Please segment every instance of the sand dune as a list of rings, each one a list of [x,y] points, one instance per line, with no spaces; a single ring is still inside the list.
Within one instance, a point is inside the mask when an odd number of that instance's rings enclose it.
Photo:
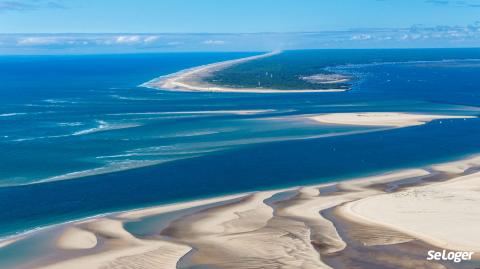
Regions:
[[[389,194],[385,194],[368,197],[345,205],[342,209],[344,214],[349,214],[358,220],[391,228],[421,239],[441,248],[452,249],[462,251],[469,251],[480,252],[480,210],[480,172],[471,175],[460,177],[450,181],[427,186],[410,188],[404,191]]]
[[[237,195],[232,195],[213,198],[181,203],[153,207],[130,211],[119,214],[118,217],[126,219],[137,219],[148,216],[156,215],[160,214],[179,210],[194,207],[230,200],[242,197],[248,194],[235,194]]]
[[[319,194],[319,189],[326,186],[304,187],[299,190],[300,195],[288,205],[279,210],[279,215],[300,220],[308,225],[312,230],[312,240],[323,246],[322,247],[321,253],[326,254],[337,252],[345,248],[346,244],[339,235],[333,223],[319,214],[321,211],[338,206],[346,202],[373,195],[382,193],[383,192],[369,187],[375,184],[383,184],[394,181],[408,178],[425,176],[429,174],[427,171],[419,169],[412,169],[394,173],[359,179],[341,183],[335,184],[337,189],[343,193],[332,196],[324,196]]]
[[[328,220],[322,217],[319,212],[325,209],[339,204],[344,201],[343,198],[337,199],[337,197],[320,197],[318,187],[310,187],[308,188],[301,188],[299,191],[299,195],[296,199],[292,201],[291,205],[286,205],[279,210],[278,215],[292,219],[298,220],[306,224],[310,227],[311,239],[316,242],[324,246],[322,250],[323,253],[333,253],[346,247],[345,243],[338,234],[333,224]]]
[[[96,253],[62,261],[46,266],[39,268],[46,269],[63,269],[67,268],[72,269],[99,268],[103,269],[118,268],[176,268],[177,261],[188,252],[191,248],[187,246],[170,242],[158,240],[155,241],[138,239],[126,231],[123,227],[123,223],[117,220],[106,218],[90,221],[82,225],[90,232],[105,241],[103,247]],[[78,228],[71,228],[76,230],[63,234],[62,245],[56,245],[63,249],[65,242],[74,241],[78,238]]]
[[[262,192],[249,195],[241,202],[207,211],[202,213],[202,217],[196,217],[195,223],[196,224],[190,227],[190,231],[201,234],[240,233],[262,228],[272,216],[272,209],[263,203],[263,201],[275,193],[273,192]]]
[[[436,165],[439,169],[411,169],[346,181],[286,189],[248,193],[155,207],[69,224],[60,231],[55,243],[59,253],[54,259],[40,260],[38,268],[46,269],[81,268],[172,268],[194,266],[213,268],[351,268],[398,268],[457,268],[440,262],[425,261],[427,250],[441,248],[476,252],[479,259],[480,233],[477,227],[480,223],[480,194],[480,173],[476,172],[478,156],[466,160]],[[146,217],[158,216],[196,207],[187,214],[179,214],[160,227],[154,235],[139,237],[124,228],[126,222],[134,220],[137,225],[142,223]],[[456,174],[449,173],[453,167]]]
[[[69,227],[62,234],[57,241],[57,247],[61,249],[91,249],[97,245],[97,238],[95,234],[91,232],[80,229],[76,227]]]
[[[261,192],[250,195],[237,203],[205,211],[176,221],[166,234],[192,245],[196,251],[191,261],[196,264],[212,265],[223,268],[331,268],[319,260],[319,255],[310,243],[310,229],[302,223],[292,220],[274,217],[272,208],[264,203],[265,199],[269,198],[277,192]]]

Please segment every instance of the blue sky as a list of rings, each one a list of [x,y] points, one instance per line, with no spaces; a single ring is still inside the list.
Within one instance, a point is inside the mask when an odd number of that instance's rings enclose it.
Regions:
[[[50,53],[138,52],[165,51],[260,50],[306,48],[391,47],[465,47],[480,46],[480,0],[134,0],[0,0],[0,53]]]

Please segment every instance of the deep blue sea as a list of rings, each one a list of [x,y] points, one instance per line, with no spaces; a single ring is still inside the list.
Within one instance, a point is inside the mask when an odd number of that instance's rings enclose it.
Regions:
[[[480,115],[480,49],[436,49],[432,50],[330,51],[283,51],[283,58],[309,57],[319,53],[336,62],[329,70],[353,75],[357,78],[351,91],[336,93],[263,94],[176,92],[144,88],[139,85],[156,77],[199,65],[253,55],[259,53],[181,53],[126,55],[48,56],[0,56],[0,237],[43,226],[114,211],[230,193],[325,182],[409,167],[415,167],[462,157],[480,152],[480,119],[437,120],[425,125],[391,130],[362,127],[323,125],[306,120],[304,115],[335,112],[385,111],[469,115]]]

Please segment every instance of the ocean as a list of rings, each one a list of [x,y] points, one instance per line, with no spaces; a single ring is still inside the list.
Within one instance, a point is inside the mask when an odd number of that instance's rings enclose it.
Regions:
[[[316,60],[322,68],[356,77],[350,91],[333,93],[265,94],[179,92],[150,89],[138,86],[154,78],[199,65],[260,54],[260,52],[244,53],[179,53],[124,55],[34,56],[0,56],[0,236],[6,236],[44,226],[111,212],[226,194],[347,179],[459,158],[480,152],[480,119],[464,119],[437,120],[425,125],[389,130],[371,127],[322,125],[305,119],[305,115],[340,112],[385,111],[464,115],[480,115],[480,49],[434,49],[430,50],[332,50],[286,51],[276,60],[298,62]],[[295,63],[288,67],[295,70]]]

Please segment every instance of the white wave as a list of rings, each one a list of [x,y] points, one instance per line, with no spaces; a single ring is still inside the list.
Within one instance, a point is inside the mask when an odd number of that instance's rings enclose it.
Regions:
[[[103,166],[95,168],[90,169],[71,172],[64,174],[36,180],[24,183],[15,183],[11,181],[6,183],[0,183],[0,187],[23,186],[28,185],[39,184],[49,182],[65,180],[71,180],[84,177],[105,174],[113,172],[123,171],[138,168],[155,165],[180,158],[163,158],[165,159],[149,160],[131,160],[109,161]]]
[[[139,101],[154,101],[167,100],[164,98],[143,98],[133,97],[129,97],[113,94],[108,96],[114,99],[122,100]]]
[[[202,143],[181,143],[168,145],[158,146],[154,146],[129,150],[121,154],[100,156],[96,157],[98,159],[114,159],[118,158],[141,157],[150,157],[161,156],[164,161],[169,158],[171,160],[188,158],[194,156],[199,156],[204,154],[218,151],[227,148],[225,145],[219,145],[215,142],[204,142]]]
[[[117,116],[140,115],[184,115],[207,114],[226,114],[243,115],[247,115],[276,112],[275,111],[277,110],[269,109],[258,109],[254,110],[216,110],[194,111],[177,111],[155,112],[141,112],[125,113],[121,113],[109,114],[109,115],[113,116]]]
[[[101,120],[97,120],[98,126],[96,127],[78,131],[72,134],[74,136],[90,134],[94,133],[121,129],[132,128],[137,127],[142,125],[138,124],[133,124],[135,123],[127,124],[110,124],[106,122]]]
[[[172,136],[175,137],[186,137],[201,136],[210,135],[219,133],[219,131],[215,131],[211,130],[212,131],[207,130],[205,131],[196,131],[184,133],[178,133]]]
[[[25,115],[28,113],[24,113],[20,112],[18,113],[8,113],[0,114],[0,117],[10,117],[20,115]]]
[[[259,109],[255,110],[220,110],[200,111],[191,111],[171,112],[167,112],[165,113],[174,114],[227,114],[244,115],[257,114],[274,112],[276,110],[270,109]]]
[[[64,107],[63,105],[57,104],[24,104],[23,106],[27,107],[44,108],[55,108]]]
[[[78,131],[73,133],[68,134],[54,135],[43,136],[33,137],[28,137],[11,140],[13,142],[20,142],[37,140],[41,139],[60,138],[72,136],[77,136],[90,134],[100,132],[115,130],[130,128],[141,126],[142,125],[134,123],[126,124],[110,124],[104,121],[98,120],[97,123],[100,124],[96,127]],[[59,123],[58,126],[79,126],[84,124],[80,122],[75,122],[71,123]]]
[[[171,134],[163,135],[162,134],[161,138],[174,138],[189,137],[204,136],[216,134],[226,132],[230,132],[234,130],[235,129],[226,130],[228,129],[223,129],[221,130],[211,130],[199,131],[183,132],[179,132]]]
[[[62,126],[63,128],[63,126],[72,127],[84,125],[84,123],[80,122],[61,122],[63,123],[58,123],[58,126]]]
[[[43,101],[43,102],[51,104],[75,104],[79,102],[74,101],[58,99],[46,99],[41,101]]]
[[[33,137],[21,138],[13,140],[10,141],[14,142],[17,142],[30,141],[42,139],[58,138],[71,136],[71,134],[68,134],[64,135],[57,135],[45,136]]]
[[[103,174],[120,171],[149,166],[161,163],[167,160],[123,160],[121,161],[108,163],[104,166],[96,168],[85,170],[72,172],[57,176],[51,177],[20,185],[25,185],[36,184],[55,181],[65,180],[78,178],[83,177]]]
[[[171,156],[176,156],[178,157],[162,158],[162,162],[170,161],[180,159],[193,157],[200,156],[206,153],[216,152],[222,148],[213,148],[209,149],[201,149],[177,150],[167,151],[161,152],[163,151],[155,152],[151,151],[141,152],[132,152],[123,154],[111,155],[99,156],[95,159],[115,159],[119,158],[140,157],[145,157],[164,156],[162,157]]]

